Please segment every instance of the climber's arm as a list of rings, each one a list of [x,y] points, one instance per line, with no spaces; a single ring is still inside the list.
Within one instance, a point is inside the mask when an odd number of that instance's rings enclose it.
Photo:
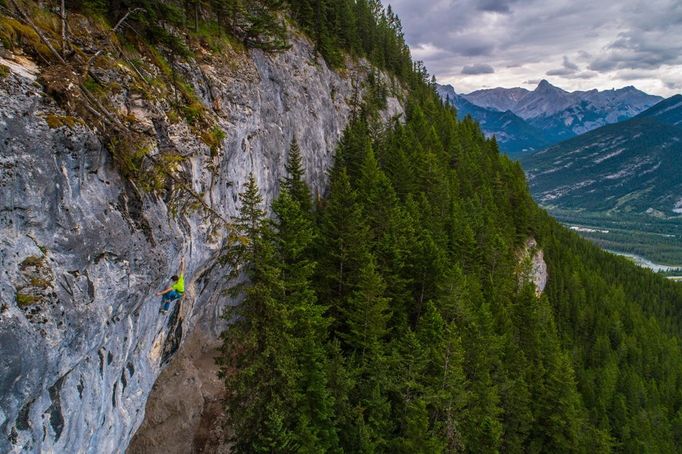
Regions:
[[[167,293],[168,293],[173,290],[172,286],[171,286],[159,292],[157,292],[157,296],[161,296]]]

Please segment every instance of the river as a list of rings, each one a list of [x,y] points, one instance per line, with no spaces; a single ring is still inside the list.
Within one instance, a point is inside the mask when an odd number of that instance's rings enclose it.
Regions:
[[[650,269],[656,272],[666,272],[678,270],[681,268],[665,265],[657,264],[643,257],[633,254],[620,252],[611,250],[606,250],[613,254],[623,256],[629,258],[634,261],[638,265]],[[673,277],[669,279],[678,280],[682,279],[682,276],[677,276]]]

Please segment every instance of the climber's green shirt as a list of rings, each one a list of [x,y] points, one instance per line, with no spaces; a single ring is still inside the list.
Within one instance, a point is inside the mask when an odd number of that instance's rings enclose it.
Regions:
[[[178,279],[177,281],[171,288],[176,291],[180,293],[184,293],[184,274],[180,274]]]

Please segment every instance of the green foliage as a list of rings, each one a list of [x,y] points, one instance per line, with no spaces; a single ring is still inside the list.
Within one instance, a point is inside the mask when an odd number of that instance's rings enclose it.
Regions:
[[[42,267],[44,264],[45,257],[33,256],[29,256],[23,260],[19,266],[21,270],[25,269],[29,267]]]
[[[342,66],[346,53],[356,57],[367,57],[376,67],[388,70],[403,80],[407,80],[412,72],[409,50],[404,40],[401,23],[390,7],[384,9],[378,0],[289,0],[288,2],[297,21],[309,34],[316,44],[317,49],[332,66]]]
[[[148,145],[135,143],[133,138],[125,137],[112,139],[108,144],[108,148],[112,155],[118,167],[124,176],[132,178],[138,175],[142,168],[142,161],[150,150]]]
[[[213,126],[209,131],[205,131],[201,136],[203,142],[208,145],[211,151],[211,156],[216,156],[219,152],[222,146],[222,142],[226,137],[226,135],[222,129],[217,126]]]
[[[282,14],[290,10],[298,23],[312,38],[318,50],[331,65],[340,67],[346,54],[358,57],[366,57],[377,67],[388,70],[402,78],[409,77],[412,72],[409,50],[404,40],[400,21],[390,8],[385,10],[377,0],[248,0],[203,0],[155,2],[148,0],[87,0],[75,6],[87,11],[105,13],[113,24],[127,11],[137,8],[142,9],[131,18],[138,31],[154,44],[160,44],[181,56],[188,56],[190,52],[185,42],[176,34],[168,30],[173,27],[183,27],[194,32],[195,36],[215,45],[218,41],[214,38],[224,33],[233,37],[248,47],[256,47],[271,51],[283,50],[289,47],[287,40],[288,31]]]
[[[76,117],[70,116],[64,116],[52,114],[48,114],[45,119],[47,123],[50,128],[58,128],[64,126],[72,129],[78,124],[82,124],[82,120]]]
[[[228,390],[234,390],[234,418],[247,418],[236,422],[239,450],[250,451],[262,446],[285,451],[403,452],[633,452],[644,446],[656,452],[673,452],[680,435],[682,352],[680,348],[682,288],[606,254],[564,229],[531,202],[520,166],[498,153],[495,143],[484,138],[475,122],[457,121],[451,109],[442,105],[428,84],[412,89],[405,123],[396,123],[380,134],[372,128],[372,103],[367,103],[348,127],[339,146],[330,177],[330,191],[312,214],[299,147],[292,142],[280,197],[273,204],[274,222],[264,221],[264,210],[248,211],[256,197],[250,182],[241,215],[236,222],[249,240],[238,247],[260,243],[261,253],[253,253],[245,269],[251,280],[240,288],[245,300],[233,325],[225,334],[226,353],[222,357]],[[533,285],[519,281],[521,253],[529,236],[535,237],[548,262],[550,279],[544,295],[538,296]],[[231,380],[229,372],[249,378],[243,382]],[[271,419],[248,419],[251,414],[266,415]],[[255,348],[262,337],[269,350]],[[254,272],[267,264],[271,272]],[[267,441],[253,436],[268,433]]]
[[[364,222],[361,206],[357,199],[357,194],[351,186],[350,180],[345,168],[334,170],[331,176],[330,187],[332,192],[320,217],[319,266],[317,282],[317,288],[320,298],[329,305],[331,314],[335,316],[339,315],[345,300],[353,291],[357,283],[359,273],[367,257],[368,237],[368,230]]]
[[[40,302],[41,298],[40,296],[18,292],[17,291],[16,298],[16,302],[20,308],[25,308]]]
[[[295,138],[293,138],[290,146],[288,158],[285,168],[287,174],[282,181],[282,187],[296,202],[300,204],[304,212],[310,212],[312,209],[310,190],[305,182],[305,172],[299,146]]]
[[[324,313],[326,308],[318,304],[311,282],[315,264],[309,258],[314,232],[311,214],[285,189],[272,206],[277,219],[272,224],[264,218],[261,198],[252,174],[241,197],[241,211],[234,224],[239,237],[228,253],[228,260],[236,269],[241,269],[249,278],[248,285],[235,287],[244,293],[244,301],[227,316],[237,318],[224,337],[223,354],[220,361],[222,374],[230,391],[226,400],[230,408],[240,408],[239,412],[233,412],[231,422],[235,432],[236,452],[322,452],[336,449],[338,441],[333,418],[334,399],[328,384],[329,369],[326,342],[329,322]],[[289,174],[289,182],[297,186],[305,183]],[[256,398],[248,395],[248,388],[258,393]]]
[[[0,15],[0,41],[4,47],[10,50],[14,50],[15,48],[24,46],[34,55],[40,58],[51,59],[51,54],[49,49],[41,40],[37,33],[28,25],[8,16]]]
[[[111,24],[115,24],[126,12],[135,11],[128,21],[137,33],[154,45],[161,45],[176,55],[182,57],[189,57],[193,55],[185,39],[173,29],[181,28],[208,42],[217,51],[221,45],[219,37],[224,34],[232,36],[248,47],[256,47],[272,51],[281,50],[287,48],[285,25],[280,16],[281,2],[274,0],[195,0],[183,1],[175,0],[159,2],[148,0],[77,0],[66,3],[70,10],[76,9],[91,14],[101,14],[107,16]]]

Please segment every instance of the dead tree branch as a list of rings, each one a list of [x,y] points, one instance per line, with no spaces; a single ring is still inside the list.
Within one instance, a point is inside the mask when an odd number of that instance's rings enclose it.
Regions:
[[[67,32],[66,15],[65,0],[61,0],[60,10],[61,26],[61,43],[62,57],[66,59]]]
[[[21,8],[15,0],[11,0],[11,2],[14,7],[19,13],[22,18],[34,31],[38,36],[42,42],[46,45],[51,52],[60,63],[64,64],[66,63],[62,56],[58,53],[50,42],[43,34],[40,30],[34,23],[31,19],[29,15]]]
[[[144,11],[144,8],[133,8],[126,13],[107,34],[107,40],[110,41],[112,36],[116,34],[118,30],[125,22],[129,16],[139,11]],[[90,66],[93,60],[99,56],[105,50],[106,46],[104,46],[97,50],[86,62],[84,67],[83,76],[87,75],[89,71]]]

